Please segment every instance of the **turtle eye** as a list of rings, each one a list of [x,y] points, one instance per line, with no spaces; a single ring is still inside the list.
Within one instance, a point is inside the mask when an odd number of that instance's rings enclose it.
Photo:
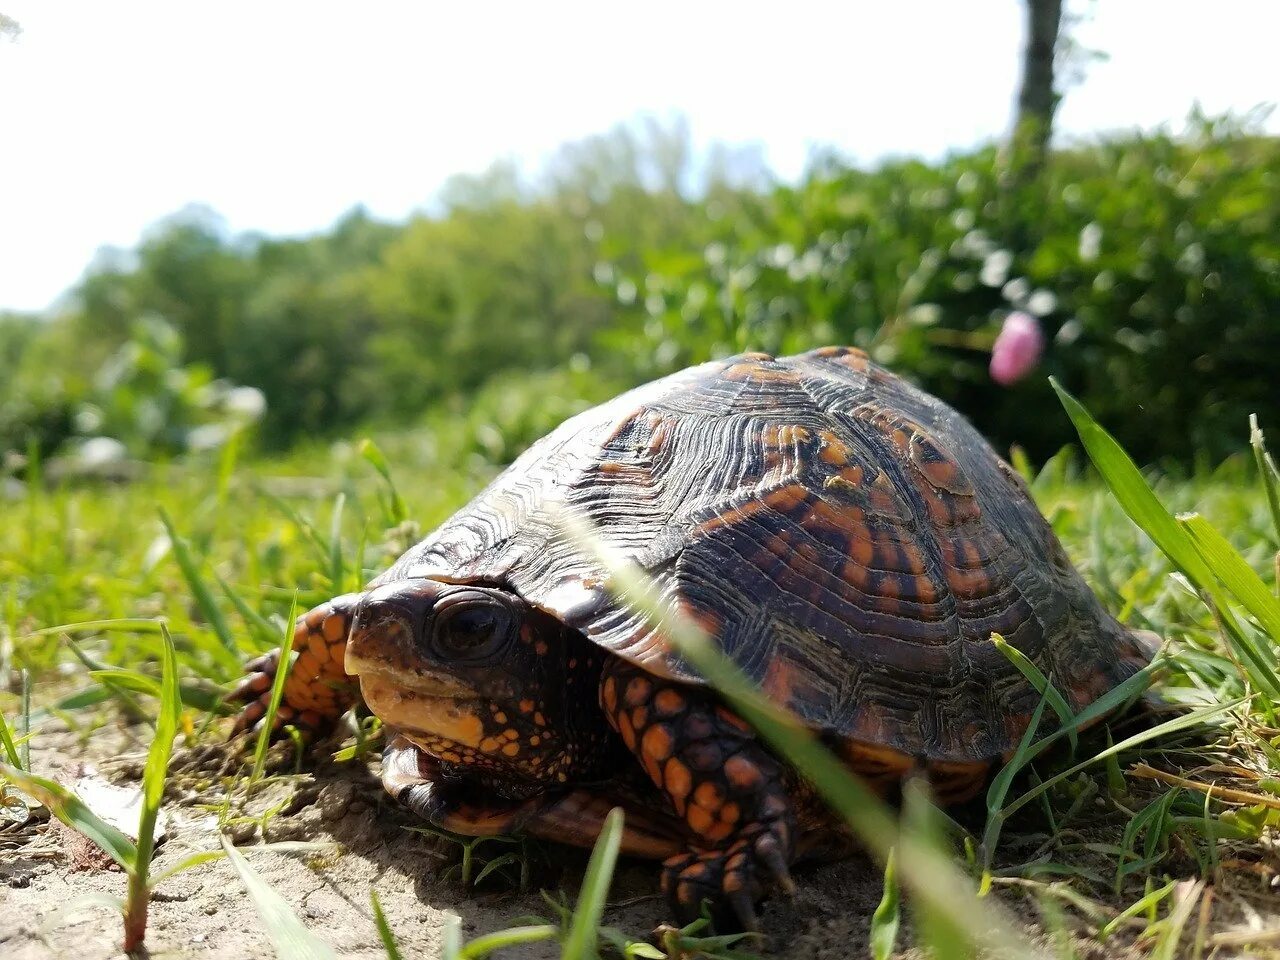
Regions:
[[[439,652],[451,658],[474,660],[490,656],[503,646],[512,634],[515,623],[515,615],[508,605],[490,595],[476,591],[462,591],[443,598],[434,612],[433,641]]]

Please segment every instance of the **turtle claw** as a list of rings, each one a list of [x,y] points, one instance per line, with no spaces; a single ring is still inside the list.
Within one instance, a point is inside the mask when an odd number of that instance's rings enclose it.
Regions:
[[[662,887],[678,922],[683,925],[693,922],[701,915],[704,903],[709,905],[713,925],[722,932],[738,930],[759,934],[761,925],[754,906],[770,891],[777,890],[789,897],[795,893],[796,886],[790,874],[779,833],[785,838],[786,826],[776,823],[771,825],[758,824],[743,830],[731,844],[724,848],[692,852],[672,857],[665,862]]]

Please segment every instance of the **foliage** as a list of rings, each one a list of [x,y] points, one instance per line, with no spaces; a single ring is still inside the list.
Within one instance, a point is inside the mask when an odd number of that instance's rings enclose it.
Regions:
[[[254,386],[267,400],[260,442],[278,449],[364,423],[432,422],[440,443],[500,463],[521,447],[534,421],[695,361],[749,347],[784,353],[830,342],[855,343],[962,409],[1001,445],[1017,442],[1042,459],[1072,438],[1041,375],[1005,389],[987,374],[988,352],[1001,321],[1014,308],[1038,315],[1051,339],[1044,366],[1082,399],[1141,463],[1158,456],[1215,462],[1242,445],[1238,424],[1252,412],[1267,426],[1280,418],[1266,360],[1280,352],[1280,144],[1242,121],[1195,118],[1186,137],[1131,135],[1057,151],[1038,180],[1009,184],[995,148],[980,149],[931,164],[900,159],[866,171],[830,157],[818,161],[799,185],[770,185],[757,160],[723,155],[699,168],[681,125],[634,125],[565,148],[532,183],[508,164],[450,182],[433,210],[394,226],[355,209],[326,233],[298,240],[232,235],[211,211],[191,208],[157,225],[135,251],[103,253],[63,309],[49,321],[0,315],[0,450],[51,452],[77,433],[77,416],[102,407],[107,431],[140,456],[180,449],[195,412],[189,398],[212,380]],[[128,380],[103,392],[105,379],[132,355]],[[518,419],[531,413],[509,438],[502,417]],[[156,335],[154,317],[162,317],[173,334]],[[175,376],[156,375],[152,362],[168,363]],[[563,402],[535,403],[547,388]]]

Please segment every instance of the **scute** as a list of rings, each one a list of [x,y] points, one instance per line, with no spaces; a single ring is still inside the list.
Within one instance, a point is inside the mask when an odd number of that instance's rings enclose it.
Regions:
[[[566,508],[592,521],[607,543],[645,568],[672,602],[696,619],[754,681],[820,731],[934,761],[985,761],[1006,753],[1017,743],[1039,697],[989,639],[997,631],[1053,678],[1077,710],[1129,676],[1147,660],[1142,644],[1107,613],[1069,562],[1022,484],[967,421],[946,405],[870,362],[865,353],[849,348],[826,348],[787,359],[752,353],[698,366],[634,390],[567,422],[531,448],[479,495],[378,579],[422,576],[505,585],[619,655],[663,675],[699,682],[697,675],[641,616],[609,595],[606,574],[562,533],[555,516]]]

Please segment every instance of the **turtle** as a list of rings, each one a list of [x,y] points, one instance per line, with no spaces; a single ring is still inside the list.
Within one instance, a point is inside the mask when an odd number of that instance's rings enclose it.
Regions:
[[[1154,637],[1127,628],[1109,614],[1072,564],[1022,479],[956,410],[850,347],[828,347],[785,358],[753,352],[701,364],[643,385],[571,418],[527,450],[476,497],[403,555],[364,591],[335,598],[300,616],[277,722],[320,731],[360,698],[390,731],[381,773],[386,791],[437,827],[472,837],[515,832],[590,847],[614,806],[625,809],[623,853],[662,861],[662,886],[675,919],[686,923],[706,907],[729,924],[756,929],[758,904],[770,893],[795,891],[791,868],[803,857],[840,856],[850,837],[800,774],[727,704],[649,618],[610,589],[609,574],[562,522],[567,510],[588,520],[605,546],[645,570],[667,603],[694,621],[771,701],[791,712],[872,789],[889,798],[910,775],[926,777],[939,803],[961,803],[979,793],[1028,728],[1042,696],[993,641],[997,633],[1039,668],[1078,712],[1151,662]],[[277,650],[255,662],[231,696],[240,705],[237,732],[261,725],[281,658]]]

